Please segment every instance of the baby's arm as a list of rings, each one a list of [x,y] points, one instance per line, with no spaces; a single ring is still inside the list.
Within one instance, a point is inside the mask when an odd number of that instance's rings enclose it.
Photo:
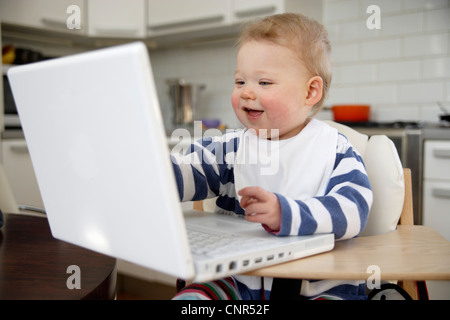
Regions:
[[[176,154],[172,154],[171,157],[178,189],[179,196],[181,201],[200,200],[217,196],[222,189],[222,194],[227,194],[223,185],[229,185],[233,178],[232,175],[233,170],[227,163],[227,157],[229,154],[233,155],[237,147],[239,132],[231,132],[219,137],[207,137],[195,142],[191,144],[188,151],[184,155]]]
[[[202,200],[216,195],[218,191],[218,172],[217,163],[214,158],[214,156],[207,147],[211,144],[211,138],[207,141],[198,141],[192,144],[189,151],[184,155],[172,154],[171,157],[179,195],[181,201],[189,201]]]
[[[270,193],[260,188],[250,187],[242,189],[239,193],[242,197],[241,206],[245,209],[248,221],[262,223],[265,229],[277,235],[303,235],[317,233],[334,233],[337,239],[342,239],[354,237],[362,231],[365,226],[372,201],[372,194],[366,171],[361,158],[348,143],[341,143],[338,147],[335,167],[328,185],[326,195],[307,199],[303,201],[294,199],[278,194]]]

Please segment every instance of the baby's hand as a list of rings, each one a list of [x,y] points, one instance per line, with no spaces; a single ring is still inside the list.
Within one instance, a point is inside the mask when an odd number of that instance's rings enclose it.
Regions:
[[[239,205],[245,210],[247,220],[251,222],[255,222],[263,224],[275,232],[279,231],[281,226],[281,208],[277,196],[273,193],[267,191],[259,187],[247,187],[238,191],[238,193],[242,198]]]

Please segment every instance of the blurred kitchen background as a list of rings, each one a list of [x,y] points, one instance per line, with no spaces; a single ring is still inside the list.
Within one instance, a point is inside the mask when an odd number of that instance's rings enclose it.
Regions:
[[[234,81],[237,35],[243,23],[262,16],[284,12],[299,12],[319,20],[327,28],[332,43],[333,79],[330,92],[323,111],[318,115],[318,119],[333,119],[332,106],[342,104],[362,104],[370,106],[369,119],[350,124],[367,134],[386,134],[393,139],[399,151],[403,165],[413,169],[415,223],[431,225],[450,241],[450,123],[446,117],[450,114],[450,0],[142,0],[0,0],[1,39],[4,71],[12,64],[25,63],[41,59],[57,57],[136,40],[144,41],[149,49],[164,121],[169,135],[172,129],[191,125],[174,122],[175,112],[167,80],[183,79],[184,83],[205,86],[199,93],[193,120],[207,119],[222,129],[241,127],[234,114],[230,102]],[[7,78],[3,76],[5,99],[0,99],[0,129],[2,133],[1,159],[19,202],[42,206],[26,151],[26,146],[8,99]],[[125,266],[122,272],[135,278],[153,281],[162,279],[132,266]],[[366,11],[372,5],[379,7],[380,29],[367,26],[368,19],[377,19],[374,11]],[[71,29],[79,22],[81,29]]]

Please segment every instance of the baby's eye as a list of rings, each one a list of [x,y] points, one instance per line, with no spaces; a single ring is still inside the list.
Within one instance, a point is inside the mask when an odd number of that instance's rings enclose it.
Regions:
[[[262,81],[264,80],[260,81],[259,80],[259,84],[263,86],[267,86],[271,84],[271,82],[267,81]]]
[[[241,86],[245,84],[246,83],[242,80],[235,80],[235,85]]]

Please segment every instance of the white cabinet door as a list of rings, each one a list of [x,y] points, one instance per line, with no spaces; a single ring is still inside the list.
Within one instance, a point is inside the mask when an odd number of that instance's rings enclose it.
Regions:
[[[423,196],[423,224],[433,228],[450,241],[450,141],[440,140],[426,140],[424,144],[424,173]]]
[[[52,0],[0,0],[0,19],[3,23],[7,23],[21,26],[37,28],[47,30],[62,32],[67,32],[79,34],[86,34],[85,21],[85,0],[60,0],[56,1]],[[79,16],[80,29],[72,28],[74,20],[74,15]]]
[[[441,179],[450,180],[450,141],[436,140],[425,140],[424,155],[424,177],[427,179]]]
[[[27,205],[40,208],[44,208],[43,203],[34,171],[26,143],[24,139],[8,139],[2,141],[2,154],[4,170],[12,189],[14,195],[18,204],[21,205]]]
[[[252,18],[265,16],[280,13],[284,11],[284,6],[283,8],[284,0],[251,0],[239,1],[233,0],[233,17],[235,21],[240,21]]]
[[[424,172],[423,195],[423,224],[432,228],[450,241],[450,141],[436,140],[426,140],[424,148]],[[427,281],[428,294],[430,299],[450,299],[450,281]]]
[[[443,236],[450,241],[450,181],[441,181],[425,180],[423,190],[423,213],[423,224],[431,227]]]
[[[142,38],[146,37],[146,0],[87,0],[88,22],[88,35],[95,37],[133,38]]]
[[[229,23],[230,10],[231,0],[191,0],[187,1],[171,0],[148,0],[148,21],[149,35],[156,35],[196,30],[219,26]]]

